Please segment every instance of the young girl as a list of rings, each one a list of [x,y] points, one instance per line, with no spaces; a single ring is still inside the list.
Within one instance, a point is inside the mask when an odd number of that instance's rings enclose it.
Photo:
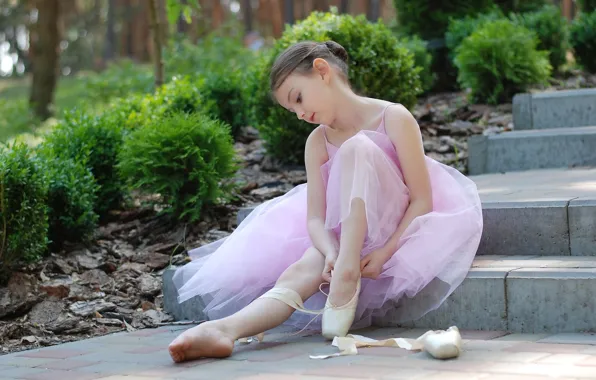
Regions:
[[[319,327],[326,338],[346,335],[349,329],[370,326],[375,318],[389,314],[393,323],[415,320],[439,306],[465,278],[479,245],[483,224],[481,205],[475,184],[459,172],[425,156],[419,126],[409,111],[401,105],[356,95],[348,82],[348,55],[340,44],[330,41],[325,43],[301,42],[290,47],[276,59],[270,74],[271,89],[278,103],[300,119],[318,125],[307,139],[305,149],[307,184],[299,185],[284,195],[258,206],[229,237],[190,251],[193,261],[178,270],[174,277],[181,303],[198,295],[205,304],[204,311],[210,320],[184,332],[170,344],[169,351],[175,363],[202,357],[225,357],[231,355],[235,340],[256,335],[284,323],[300,328],[307,325]],[[328,297],[322,288],[329,282]]]

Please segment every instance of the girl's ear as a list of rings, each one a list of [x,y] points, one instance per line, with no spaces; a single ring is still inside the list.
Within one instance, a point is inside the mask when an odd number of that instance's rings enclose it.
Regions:
[[[313,62],[313,71],[314,69],[316,75],[321,77],[321,79],[328,83],[331,72],[331,69],[329,63],[325,60],[321,58],[316,58]]]

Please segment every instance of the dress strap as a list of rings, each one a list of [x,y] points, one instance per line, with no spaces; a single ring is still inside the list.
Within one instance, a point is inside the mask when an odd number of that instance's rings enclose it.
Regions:
[[[385,118],[386,110],[391,106],[395,105],[397,103],[390,103],[384,108],[382,114],[382,118],[379,129],[383,128],[382,129],[384,132],[385,130]]]

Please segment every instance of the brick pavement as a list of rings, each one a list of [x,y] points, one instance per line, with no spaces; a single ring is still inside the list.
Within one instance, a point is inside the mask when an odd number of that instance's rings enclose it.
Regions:
[[[458,359],[443,361],[433,359],[423,352],[412,352],[396,348],[361,348],[358,355],[319,360],[310,359],[308,355],[337,352],[335,348],[317,334],[305,332],[302,336],[288,337],[282,329],[267,335],[264,342],[238,346],[233,357],[218,360],[206,359],[177,365],[171,362],[167,350],[168,343],[185,328],[173,326],[130,333],[122,333],[23,352],[0,356],[0,380],[24,379],[29,380],[148,380],[163,379],[224,380],[228,379],[251,380],[294,380],[381,379],[385,380],[418,379],[430,380],[469,379],[495,380],[508,379],[530,380],[537,379],[596,379],[596,334],[510,334],[496,331],[462,331],[464,351]],[[424,333],[424,329],[371,328],[355,332],[376,339],[392,337],[416,337]]]

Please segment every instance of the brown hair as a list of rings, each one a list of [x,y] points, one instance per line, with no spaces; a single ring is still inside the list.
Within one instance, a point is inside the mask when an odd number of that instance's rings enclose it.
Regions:
[[[321,58],[326,60],[337,67],[346,81],[348,77],[348,55],[345,49],[339,44],[333,41],[319,43],[312,41],[304,41],[295,44],[289,47],[278,56],[272,66],[270,76],[270,87],[272,91],[277,90],[289,75],[295,72],[302,74],[309,73],[313,67],[313,61],[317,58]]]

